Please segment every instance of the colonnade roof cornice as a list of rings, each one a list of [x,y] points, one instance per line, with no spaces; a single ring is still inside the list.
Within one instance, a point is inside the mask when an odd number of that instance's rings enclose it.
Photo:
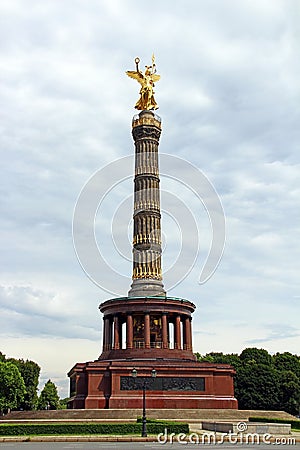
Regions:
[[[110,299],[100,304],[99,307],[100,311],[106,314],[110,314],[119,312],[123,314],[131,312],[136,313],[142,313],[149,312],[153,314],[162,313],[189,315],[193,313],[196,307],[193,303],[187,300],[174,297],[160,297],[150,296],[148,297],[123,297]]]
[[[112,298],[105,301],[122,301],[141,300],[145,299],[158,300],[165,300],[163,301],[172,300],[179,301],[183,303],[188,303],[193,305],[194,304],[190,301],[186,299],[180,297],[164,296],[139,296],[135,297],[134,296],[130,297],[120,297]]]

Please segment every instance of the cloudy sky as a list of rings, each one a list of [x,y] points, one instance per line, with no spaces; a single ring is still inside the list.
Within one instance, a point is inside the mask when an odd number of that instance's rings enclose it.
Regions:
[[[8,356],[33,359],[42,366],[42,382],[50,378],[59,385],[61,397],[68,394],[67,372],[76,362],[96,359],[101,352],[102,319],[97,307],[104,299],[126,295],[131,283],[130,255],[132,191],[131,167],[133,151],[131,122],[140,86],[125,75],[125,70],[134,70],[134,58],[139,55],[142,67],[150,63],[153,51],[161,79],[156,86],[156,97],[163,126],[160,148],[162,173],[161,180],[163,217],[165,286],[169,294],[190,299],[198,306],[193,320],[194,350],[204,354],[211,351],[239,352],[248,346],[258,346],[271,352],[282,351],[299,352],[300,165],[299,161],[300,81],[300,5],[298,0],[172,0],[145,2],[134,0],[1,0],[0,5],[0,78],[2,175],[1,180],[1,226],[0,350]],[[106,262],[95,268],[96,277],[80,266],[73,244],[72,219],[77,199],[83,187],[96,172],[99,192],[105,195],[95,214],[95,233],[99,250]],[[212,230],[209,218],[217,214],[205,193],[201,194],[204,179],[214,188],[222,203],[226,220],[226,245],[218,268],[206,283],[198,283],[213,238],[223,233],[220,223]],[[118,178],[108,186],[107,179],[119,173]],[[178,157],[182,162],[182,175],[178,169]],[[221,239],[216,253],[223,251]]]

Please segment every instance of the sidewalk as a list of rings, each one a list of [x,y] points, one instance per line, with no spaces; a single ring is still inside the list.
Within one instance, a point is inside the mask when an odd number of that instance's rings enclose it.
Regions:
[[[9,442],[153,442],[151,443],[158,442],[157,437],[152,435],[147,437],[133,436],[109,435],[111,436],[10,436],[4,436],[0,437],[0,443],[4,442],[8,443]],[[274,436],[270,439],[269,444],[278,444],[279,440],[281,440],[282,445],[294,445],[300,443],[300,432],[292,432],[290,435]],[[199,433],[192,432],[190,435],[195,440],[197,434],[200,440],[202,434],[208,435],[209,433],[204,431]],[[218,443],[220,438],[222,437],[222,433],[216,433],[215,436],[216,443]],[[237,444],[230,441],[226,435],[223,441],[235,445]],[[215,443],[206,441],[206,445],[215,445]],[[195,443],[194,442],[187,439],[188,442]],[[173,441],[176,442],[176,435]],[[244,438],[242,442],[247,442]],[[214,436],[213,432],[210,436]],[[291,441],[292,438],[294,442]]]
[[[113,436],[108,436],[10,436],[4,436],[0,437],[0,443],[6,442],[157,442],[156,436],[145,437],[133,436]]]

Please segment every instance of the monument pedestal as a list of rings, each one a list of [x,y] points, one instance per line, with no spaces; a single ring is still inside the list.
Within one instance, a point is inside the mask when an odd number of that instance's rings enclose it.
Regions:
[[[187,361],[161,361],[153,359],[132,362],[126,361],[95,361],[75,365],[68,376],[76,378],[78,387],[76,394],[71,397],[69,407],[79,409],[129,409],[142,408],[142,384],[146,379],[146,395],[147,409],[237,409],[237,401],[234,397],[233,384],[233,376],[234,372],[231,366]],[[154,367],[157,373],[156,379],[151,379],[151,371]],[[137,379],[131,376],[132,369],[136,369],[138,373]]]

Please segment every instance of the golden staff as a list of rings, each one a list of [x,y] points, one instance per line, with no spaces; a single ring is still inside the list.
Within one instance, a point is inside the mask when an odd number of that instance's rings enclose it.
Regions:
[[[140,72],[138,67],[139,61],[140,63],[140,58],[138,57],[135,58],[136,67],[136,71],[139,72]]]
[[[152,57],[152,73],[155,73],[156,71],[155,56],[153,52]]]

